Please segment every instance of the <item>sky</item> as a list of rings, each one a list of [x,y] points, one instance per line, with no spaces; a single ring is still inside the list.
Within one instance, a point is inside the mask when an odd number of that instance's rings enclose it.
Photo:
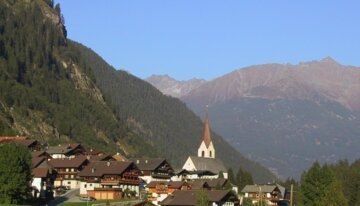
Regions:
[[[274,0],[270,1],[246,0],[114,0],[56,0],[61,6],[69,38],[90,47],[109,63],[117,69],[123,69],[141,78],[146,78],[153,74],[167,74],[179,80],[185,80],[193,78],[213,79],[237,69],[256,64],[275,63],[296,63],[322,59],[328,56],[345,65],[360,66],[360,1],[340,0],[336,1],[332,0]]]

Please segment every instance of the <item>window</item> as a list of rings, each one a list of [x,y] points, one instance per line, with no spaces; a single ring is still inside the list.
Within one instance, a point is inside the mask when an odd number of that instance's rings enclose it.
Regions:
[[[92,185],[93,184],[90,184],[90,188]]]
[[[69,181],[66,183],[69,185],[71,185],[71,182]]]
[[[69,179],[69,175],[65,175],[66,180],[68,177]]]
[[[86,185],[85,183],[84,188],[87,188],[87,184]]]
[[[212,151],[210,151],[209,154],[210,157],[212,157]]]
[[[204,157],[205,153],[206,152],[202,151],[202,155],[200,156]]]

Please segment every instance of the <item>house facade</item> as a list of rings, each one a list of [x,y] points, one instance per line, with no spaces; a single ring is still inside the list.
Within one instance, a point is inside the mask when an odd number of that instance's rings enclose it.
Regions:
[[[68,159],[59,159],[55,158],[50,160],[49,163],[56,172],[56,178],[54,184],[55,187],[63,186],[67,187],[71,189],[75,189],[80,188],[80,182],[78,176],[78,174],[88,163],[89,162],[86,157],[82,155],[81,155],[76,156],[76,157]]]
[[[248,198],[252,200],[253,204],[254,204],[261,201],[265,201],[268,205],[272,206],[279,205],[280,202],[288,201],[285,199],[286,189],[280,185],[276,184],[278,185],[247,185],[243,188],[241,192],[243,193],[245,198]]]
[[[141,173],[137,166],[133,162],[105,161],[93,161],[88,164],[79,174],[80,180],[80,195],[86,195],[91,196],[97,199],[120,199],[126,195],[131,196],[139,196],[139,187],[140,181],[139,177]]]
[[[151,182],[152,181],[164,181],[162,180],[170,181],[171,178],[174,174],[174,170],[167,160],[166,159],[158,158],[136,158],[131,160],[137,165],[141,172],[141,177],[139,177],[147,183],[147,184]]]
[[[178,190],[187,190],[191,189],[189,184],[187,182],[181,181],[151,181],[147,186],[147,200],[153,204],[155,205],[159,205],[159,202],[163,201],[169,195],[173,193]]]

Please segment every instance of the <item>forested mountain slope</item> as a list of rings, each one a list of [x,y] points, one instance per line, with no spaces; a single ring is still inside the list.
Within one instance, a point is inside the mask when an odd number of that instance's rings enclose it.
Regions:
[[[135,145],[143,145],[143,147],[138,146],[133,150],[133,154],[155,154],[154,150],[148,148],[142,138],[134,134],[127,128],[125,123],[120,121],[113,113],[110,107],[105,103],[102,93],[94,83],[94,79],[91,69],[81,56],[78,50],[71,45],[66,38],[66,32],[59,6],[53,8],[52,1],[35,0],[31,1],[24,1],[2,0],[0,4],[0,135],[6,135],[23,134],[38,139],[48,140],[52,144],[63,142],[80,142],[86,146],[112,151],[125,149],[127,145],[122,145],[122,149],[117,147],[116,143],[120,141]]]
[[[85,58],[87,62],[91,64],[96,79],[96,83],[103,92],[105,96],[106,101],[115,106],[113,108],[116,115],[123,121],[136,128],[140,135],[143,136],[148,143],[155,146],[162,155],[168,157],[176,166],[181,166],[189,154],[195,154],[199,145],[203,125],[200,119],[179,100],[175,98],[164,95],[148,83],[123,71],[118,71],[109,65],[94,52],[80,44],[75,43]],[[252,162],[245,158],[233,148],[222,138],[213,133],[213,140],[219,157],[224,161],[226,165],[237,169],[240,166],[251,172],[257,181],[268,181],[273,179],[273,175],[263,167],[256,163]]]
[[[123,71],[116,71],[100,58],[97,54],[86,48],[67,39],[63,18],[59,6],[54,6],[51,0],[35,0],[31,1],[21,0],[2,0],[0,6],[0,135],[13,135],[17,134],[26,135],[38,139],[47,140],[52,144],[67,142],[79,142],[86,146],[103,150],[107,152],[119,151],[129,156],[162,156],[168,158],[175,166],[180,166],[188,154],[194,154],[199,143],[202,128],[202,124],[199,118],[177,99],[165,96],[149,84]],[[273,178],[271,173],[259,165],[243,157],[220,137],[214,135],[214,143],[218,150],[219,157],[223,159],[227,166],[232,166],[236,169],[240,166],[253,173],[256,180],[265,181]]]

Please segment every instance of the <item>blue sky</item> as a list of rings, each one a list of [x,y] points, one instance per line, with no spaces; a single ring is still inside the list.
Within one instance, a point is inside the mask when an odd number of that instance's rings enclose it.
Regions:
[[[319,60],[327,56],[331,56],[337,61],[346,65],[360,66],[360,1],[341,1],[301,0],[297,1],[283,0],[261,1],[251,0],[247,1],[186,0],[91,0],[57,0],[60,4],[64,15],[69,38],[78,41],[91,48],[117,69],[124,69],[141,78],[145,78],[153,74],[168,74],[180,80],[195,78],[212,79],[237,69],[250,65],[268,63],[297,63],[303,61]]]

